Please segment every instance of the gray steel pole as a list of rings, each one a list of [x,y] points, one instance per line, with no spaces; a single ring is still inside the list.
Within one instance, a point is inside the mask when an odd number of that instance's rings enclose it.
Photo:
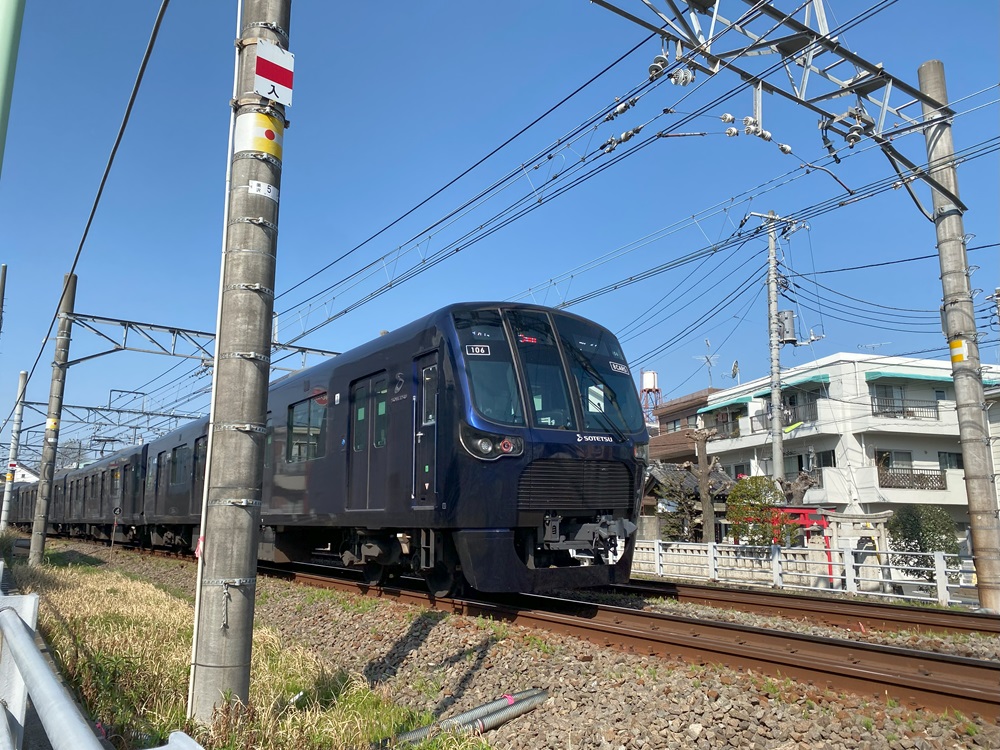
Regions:
[[[782,401],[780,383],[780,345],[778,327],[777,254],[776,225],[777,217],[772,210],[767,214],[768,226],[768,272],[767,276],[768,296],[768,318],[770,361],[771,423],[773,478],[779,485],[785,478],[784,470],[782,420]]]
[[[8,467],[2,505],[0,512],[0,533],[7,528],[12,487],[17,466],[18,450],[28,373],[22,370],[19,375],[19,383],[11,434]]]
[[[248,702],[265,438],[278,221],[284,106],[253,93],[258,42],[264,39],[287,49],[291,0],[243,0],[239,55],[235,134],[231,158],[231,176],[214,378],[215,392],[209,436],[210,442],[198,594],[189,709],[190,716],[208,724],[216,706],[227,700]]]
[[[68,360],[72,326],[70,316],[74,309],[77,280],[76,274],[66,274],[59,308],[59,318],[47,416],[40,470],[39,486],[29,552],[29,566],[39,566],[43,560],[49,508],[53,492],[54,468],[58,445],[59,424],[61,417],[66,370]]]
[[[991,476],[990,449],[978,341],[967,258],[962,210],[943,194],[932,188],[932,196],[943,293],[943,305],[947,340],[950,349],[968,503],[973,551],[981,607],[1000,613],[1000,521],[995,490]],[[922,103],[926,144],[930,175],[957,197],[958,187],[949,109],[944,111]],[[943,63],[929,60],[918,68],[919,90],[945,108],[948,102]]]

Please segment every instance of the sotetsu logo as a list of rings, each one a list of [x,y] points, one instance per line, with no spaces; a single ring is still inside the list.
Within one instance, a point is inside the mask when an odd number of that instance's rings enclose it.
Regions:
[[[577,433],[577,442],[596,442],[613,443],[615,438],[605,435],[584,435]]]

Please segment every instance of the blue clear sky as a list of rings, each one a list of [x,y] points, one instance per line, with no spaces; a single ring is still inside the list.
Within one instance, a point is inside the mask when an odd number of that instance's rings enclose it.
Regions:
[[[793,217],[823,202],[848,197],[833,177],[797,169],[804,161],[827,164],[815,116],[771,96],[764,99],[765,126],[793,155],[753,137],[725,138],[720,114],[749,115],[753,98],[729,72],[684,88],[663,81],[627,113],[567,141],[564,137],[644,81],[660,42],[651,39],[447,190],[307,284],[293,286],[391,223],[530,124],[649,36],[645,30],[585,0],[515,0],[505,3],[295,2],[292,10],[290,50],[296,55],[295,92],[284,143],[277,291],[283,340],[341,311],[525,199],[534,210],[301,340],[304,345],[342,351],[453,300],[526,299],[556,305],[686,256],[731,236],[747,210]],[[215,326],[237,3],[172,1],[79,265],[78,313],[211,331]],[[19,370],[31,368],[81,236],[159,5],[152,0],[108,0],[100,4],[28,0],[0,189],[8,281],[0,351],[0,400],[5,418],[13,403]],[[619,332],[635,370],[654,369],[666,398],[708,386],[709,374],[698,357],[717,354],[712,384],[725,387],[735,359],[745,381],[767,372],[766,295],[754,278],[764,262],[767,242],[757,237],[739,247],[588,299],[569,308]],[[998,136],[998,7],[994,2],[904,0],[841,35],[847,47],[916,86],[919,63],[942,59],[956,110],[955,148],[968,148]],[[783,348],[786,367],[840,351],[945,357],[937,315],[941,294],[937,261],[933,259],[795,278],[800,330],[826,334],[811,347]],[[814,217],[782,246],[785,265],[800,275],[934,254],[935,231],[903,190],[891,190]],[[191,363],[150,355],[118,353],[70,368],[65,401],[72,404],[106,405],[111,390],[142,390],[155,408],[204,409],[208,397],[177,401],[210,383]],[[998,156],[994,153],[962,164],[959,177],[971,247],[998,242]],[[892,175],[889,163],[867,140],[850,151],[837,139],[844,161],[829,168],[854,190]],[[613,153],[635,152],[556,197],[572,176],[613,161],[593,153],[609,137],[646,122],[643,133]],[[996,246],[970,253],[979,308],[1000,282]],[[642,141],[725,94],[732,95],[680,129],[705,136]],[[429,234],[425,229],[514,171],[506,188]],[[29,401],[48,400],[51,343],[29,387]],[[307,311],[299,304],[398,249],[406,252],[324,295]],[[832,25],[847,22],[868,5],[838,0],[826,3]],[[983,361],[997,363],[997,317],[985,315]],[[73,358],[105,349],[98,337],[79,329],[73,337]],[[896,142],[911,159],[924,161],[923,137],[918,132]],[[94,433],[64,425],[63,440]],[[645,12],[640,0],[620,0],[633,13]],[[731,16],[744,7],[728,1],[722,9]],[[929,207],[929,191],[918,185],[919,197]]]

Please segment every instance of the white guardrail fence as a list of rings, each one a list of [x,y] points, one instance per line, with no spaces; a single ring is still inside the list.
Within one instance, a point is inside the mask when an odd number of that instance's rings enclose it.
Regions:
[[[38,608],[38,594],[6,595],[6,564],[0,562],[0,695],[5,721],[0,722],[0,750],[20,750],[24,741],[25,723],[29,697],[53,750],[103,750],[104,746],[95,734],[92,725],[86,720],[70,694],[39,650],[35,642]],[[168,743],[160,750],[202,750],[202,746],[182,732],[171,732]]]
[[[770,588],[821,591],[839,591],[857,595],[932,602],[945,606],[956,604],[976,606],[975,573],[971,558],[941,552],[929,553],[899,553],[891,550],[855,549],[830,549],[823,547],[787,547],[638,540],[631,574],[700,580],[729,584],[765,586]],[[907,564],[892,564],[893,557],[906,554]]]

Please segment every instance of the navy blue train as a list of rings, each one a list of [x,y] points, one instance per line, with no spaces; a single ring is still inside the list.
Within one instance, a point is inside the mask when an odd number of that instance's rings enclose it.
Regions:
[[[628,581],[649,442],[635,385],[618,341],[608,330],[580,317],[540,306],[502,303],[453,304],[322,364],[278,380],[270,388],[259,558],[279,562],[317,560],[317,554],[360,569],[371,583],[390,575],[422,574],[433,592],[443,595],[465,582],[482,591],[536,592]],[[156,547],[192,550],[197,538],[206,464],[207,420],[200,420],[147,444],[133,447],[55,477],[48,532]],[[11,520],[31,524],[37,487],[21,484],[14,491]]]

